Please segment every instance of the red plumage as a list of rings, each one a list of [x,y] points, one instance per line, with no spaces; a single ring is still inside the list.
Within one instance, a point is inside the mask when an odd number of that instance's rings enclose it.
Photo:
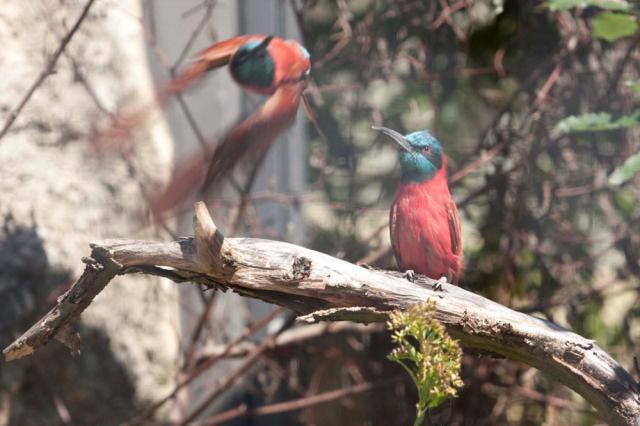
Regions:
[[[200,155],[194,155],[179,167],[176,174],[163,192],[151,200],[151,210],[156,213],[161,213],[177,206],[183,202],[199,185],[203,188],[208,188],[218,182],[224,176],[229,174],[240,161],[246,161],[250,156],[259,161],[264,157],[274,141],[290,124],[293,120],[299,104],[300,97],[295,95],[303,90],[304,82],[284,85],[278,90],[264,103],[260,109],[231,129],[216,148],[210,160]]]
[[[250,41],[262,40],[265,36],[259,35],[243,35],[220,41],[213,44],[199,53],[192,61],[190,65],[171,81],[160,92],[158,98],[163,101],[169,96],[180,92],[197,80],[202,77],[205,72],[227,65],[233,55],[238,49],[242,45]]]
[[[310,60],[307,53],[298,42],[291,40],[286,40],[276,37],[272,37],[269,42],[266,48],[275,65],[274,76],[272,83],[269,87],[263,88],[257,88],[252,86],[248,86],[238,82],[244,89],[258,94],[267,95],[271,95],[285,84],[299,83],[302,77],[306,76],[310,69]],[[264,38],[264,36],[252,36],[255,38]],[[297,96],[299,97],[301,91]]]
[[[393,251],[400,270],[412,270],[434,279],[438,279],[445,276],[450,283],[458,284],[462,267],[461,252],[462,248],[460,226],[457,208],[449,192],[446,175],[446,164],[443,157],[443,164],[433,177],[422,182],[402,182],[398,188],[390,212],[390,232]]]
[[[237,82],[243,89],[253,93],[269,96],[266,102],[250,116],[242,120],[228,132],[216,147],[210,159],[203,159],[201,154],[197,154],[183,164],[165,190],[151,201],[151,208],[156,214],[172,208],[183,202],[192,191],[200,187],[203,191],[214,187],[240,163],[249,160],[260,162],[280,134],[286,130],[294,119],[306,84],[305,78],[310,69],[309,55],[298,42],[270,36],[252,35],[237,37],[217,43],[202,52],[190,67],[172,82],[164,92],[168,94],[180,91],[207,71],[228,64],[241,46],[249,42],[262,42],[274,64],[273,78],[269,86],[263,87]]]

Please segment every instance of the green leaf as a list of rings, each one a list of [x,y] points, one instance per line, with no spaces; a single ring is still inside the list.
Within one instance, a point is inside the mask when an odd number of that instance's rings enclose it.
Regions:
[[[592,6],[607,10],[626,11],[631,10],[631,6],[627,1],[621,0],[550,0],[545,4],[551,11],[566,10],[578,7],[584,8],[587,7]]]
[[[577,116],[570,116],[562,120],[555,126],[553,131],[554,135],[558,135],[581,132],[593,132],[620,129],[640,125],[640,109],[631,114],[622,116],[615,120],[612,117],[610,113],[588,113]]]
[[[593,35],[598,38],[605,40],[609,42],[614,42],[621,38],[633,35],[637,31],[638,25],[634,16],[621,13],[607,12],[600,12],[591,20]]]
[[[629,180],[638,173],[640,172],[640,153],[636,153],[627,158],[624,163],[616,168],[608,178],[609,184],[614,185],[619,185]]]
[[[624,81],[624,85],[629,88],[633,91],[636,97],[640,97],[640,80],[635,80],[630,77],[626,76]]]
[[[625,218],[630,218],[635,210],[636,202],[636,198],[634,193],[621,188],[614,193],[615,207],[623,214]]]
[[[388,327],[392,332],[392,339],[397,345],[389,355],[388,359],[399,363],[409,375],[414,383],[418,392],[418,402],[416,406],[416,416],[415,425],[422,425],[427,410],[440,404],[447,399],[456,396],[456,389],[463,385],[459,375],[460,367],[461,351],[456,341],[448,336],[443,326],[435,318],[435,303],[432,299],[424,303],[419,303],[411,306],[403,311],[395,311],[390,314]]]

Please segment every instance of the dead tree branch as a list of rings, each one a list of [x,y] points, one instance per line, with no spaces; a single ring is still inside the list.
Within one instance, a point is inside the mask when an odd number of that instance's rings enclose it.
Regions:
[[[30,354],[47,343],[59,333],[69,329],[92,300],[116,274],[140,272],[168,277],[176,281],[190,281],[216,288],[229,289],[241,294],[284,306],[304,316],[305,321],[340,320],[371,322],[385,320],[387,312],[429,299],[435,300],[438,318],[452,335],[465,346],[496,353],[528,364],[555,378],[580,394],[597,409],[602,418],[611,424],[640,425],[640,388],[629,373],[595,343],[545,320],[524,314],[452,285],[443,285],[443,291],[432,291],[433,281],[422,277],[415,284],[402,278],[399,273],[371,270],[298,246],[282,242],[247,238],[225,238],[216,227],[203,204],[197,203],[194,223],[195,237],[168,243],[121,240],[109,240],[92,244],[92,255],[82,276],[45,317],[3,351],[6,359],[11,360]]]

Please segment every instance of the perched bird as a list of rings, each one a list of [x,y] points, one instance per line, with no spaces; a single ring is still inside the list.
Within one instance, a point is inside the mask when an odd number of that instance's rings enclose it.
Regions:
[[[384,127],[372,127],[391,138],[398,145],[402,176],[390,210],[390,234],[394,255],[401,270],[418,272],[432,278],[457,284],[461,273],[461,234],[457,208],[449,192],[446,175],[446,159],[438,140],[427,131],[418,131],[404,136],[398,132]]]
[[[180,203],[199,186],[204,192],[215,186],[223,178],[231,173],[238,163],[247,161],[248,157],[257,162],[262,160],[275,140],[291,124],[299,107],[306,84],[306,78],[310,71],[310,56],[306,49],[295,41],[271,36],[252,35],[232,38],[213,45],[201,53],[195,61],[168,86],[164,93],[169,94],[178,92],[207,71],[228,64],[231,75],[242,88],[250,92],[269,96],[263,105],[251,115],[241,121],[228,132],[214,150],[211,158],[204,158],[200,155],[196,155],[181,166],[166,189],[152,200],[151,209],[157,213],[173,208]],[[315,121],[305,99],[303,103],[308,116]]]

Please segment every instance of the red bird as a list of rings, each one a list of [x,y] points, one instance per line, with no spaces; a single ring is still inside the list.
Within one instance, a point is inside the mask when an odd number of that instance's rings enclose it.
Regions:
[[[214,44],[200,54],[193,64],[172,82],[163,93],[170,94],[180,91],[205,72],[228,63],[232,77],[244,89],[250,92],[270,96],[260,108],[229,131],[208,160],[197,155],[178,168],[178,172],[164,192],[152,200],[151,210],[158,213],[174,207],[184,200],[200,184],[203,191],[215,186],[223,177],[229,175],[238,163],[252,156],[255,161],[260,162],[276,139],[293,121],[300,103],[310,69],[310,56],[306,49],[296,42],[271,36],[252,35],[237,37]],[[305,109],[312,120],[311,113],[305,101]]]
[[[164,191],[151,200],[151,210],[157,214],[177,206],[200,186],[202,192],[213,187],[224,177],[230,174],[238,163],[246,161],[249,156],[259,164],[277,137],[293,122],[302,98],[307,116],[318,127],[303,94],[306,84],[306,78],[310,71],[310,56],[307,50],[296,41],[261,35],[243,35],[216,43],[201,52],[189,66],[158,93],[156,101],[160,105],[199,79],[207,72],[228,64],[233,79],[248,92],[269,96],[266,102],[256,111],[233,127],[216,147],[211,158],[205,158],[199,153],[177,168],[177,173]],[[102,133],[99,138],[126,137],[134,126],[146,117],[150,108],[145,108],[122,118],[117,118],[109,131]]]
[[[457,208],[449,192],[446,175],[446,160],[441,147],[436,138],[426,131],[418,131],[405,136],[393,130],[382,127],[373,127],[389,137],[399,145],[399,156],[402,172],[401,183],[398,188],[390,212],[390,234],[394,255],[401,270],[418,272],[441,282],[446,280],[457,285],[459,280],[462,266],[461,257],[461,234]]]

